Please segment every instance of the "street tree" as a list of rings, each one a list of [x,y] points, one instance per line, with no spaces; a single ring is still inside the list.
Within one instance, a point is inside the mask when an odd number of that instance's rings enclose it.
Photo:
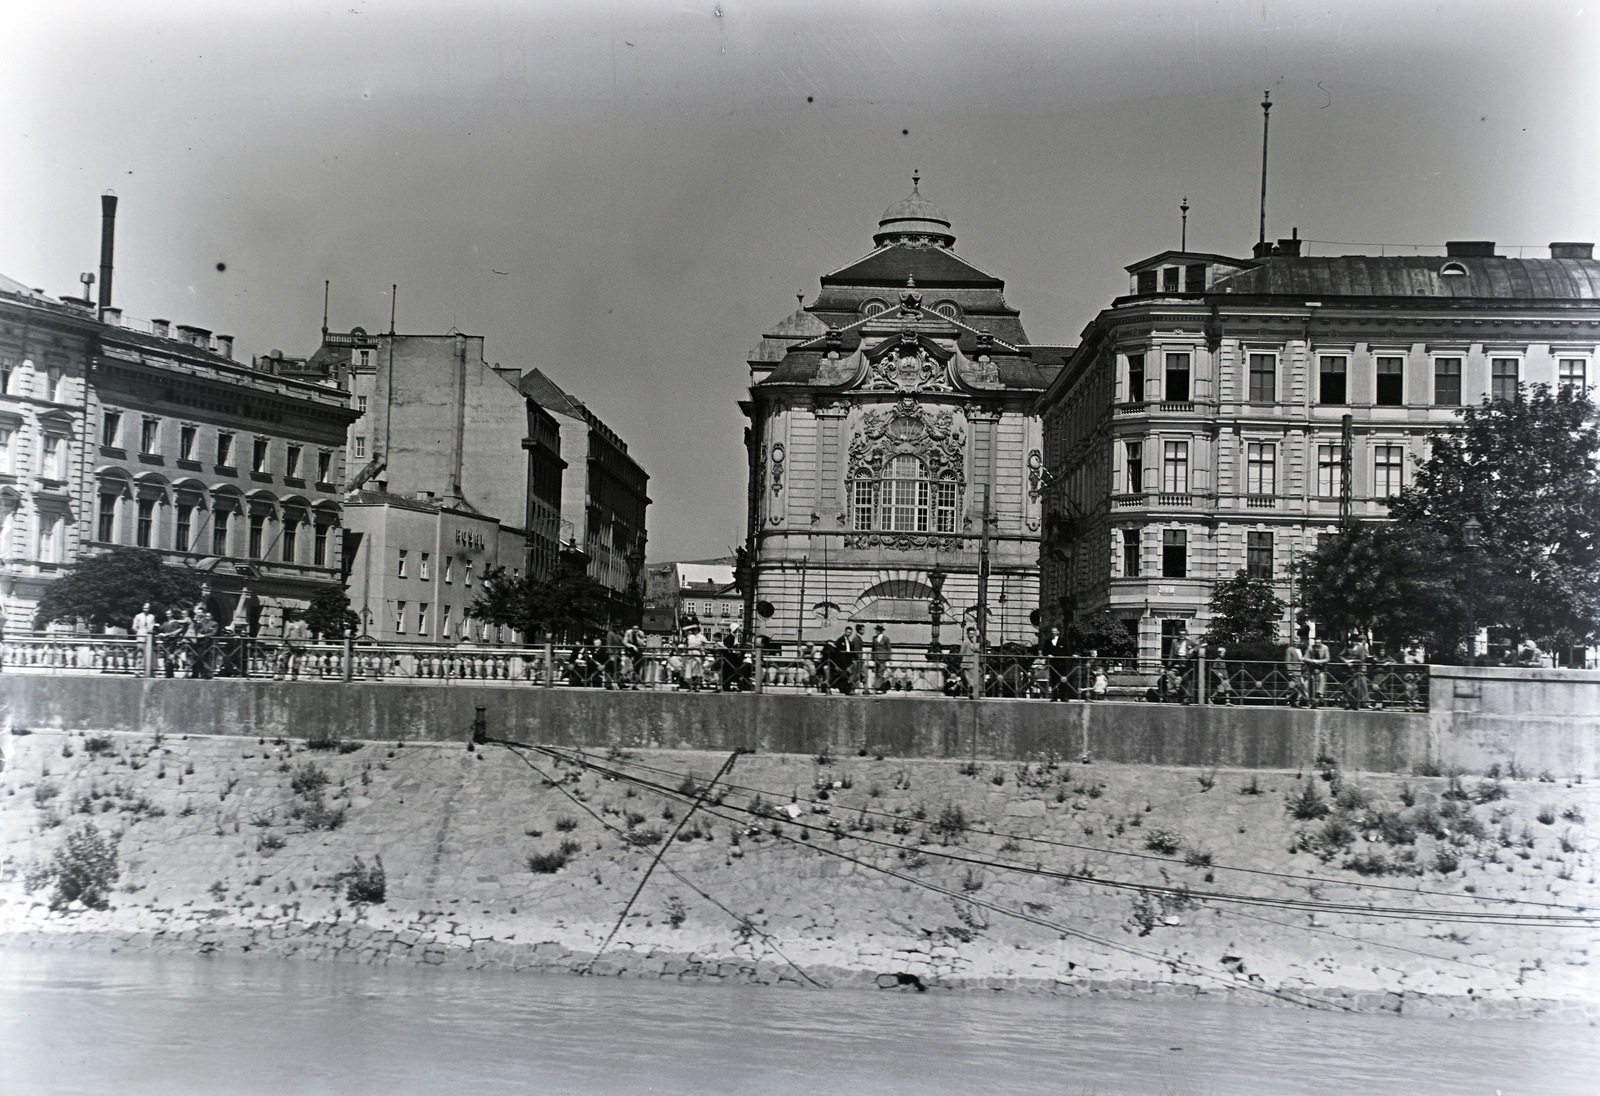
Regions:
[[[523,632],[528,637],[548,636],[565,640],[583,639],[603,631],[612,619],[613,605],[606,588],[587,574],[587,559],[580,553],[562,553],[554,575],[542,580],[527,575],[510,577],[503,568],[492,568],[486,573],[481,592],[466,611],[473,618]]]
[[[1269,649],[1278,641],[1277,628],[1287,605],[1277,597],[1270,581],[1252,577],[1241,568],[1233,578],[1219,584],[1214,588],[1210,601],[1211,624],[1205,636],[1207,642],[1223,645],[1233,654],[1240,656],[1270,657],[1277,652]]]
[[[332,583],[320,586],[312,596],[306,609],[293,611],[291,615],[304,620],[313,636],[318,639],[339,639],[348,634],[354,636],[360,629],[360,618],[350,609],[350,601],[343,587]]]
[[[200,596],[201,582],[190,569],[165,564],[161,555],[153,550],[119,546],[81,559],[67,567],[58,579],[47,587],[36,610],[35,625],[40,628],[56,622],[84,622],[96,633],[108,626],[127,627],[146,601],[158,614],[171,607],[194,605]]]
[[[1299,571],[1305,614],[1318,622],[1324,636],[1340,637],[1353,632],[1372,634],[1392,657],[1412,642],[1420,642],[1437,652],[1452,651],[1464,634],[1466,614],[1462,602],[1461,558],[1448,541],[1427,530],[1397,523],[1353,523],[1301,560]]]

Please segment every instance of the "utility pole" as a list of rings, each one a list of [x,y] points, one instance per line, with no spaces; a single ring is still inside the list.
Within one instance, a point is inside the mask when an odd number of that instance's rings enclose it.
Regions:
[[[974,699],[981,699],[984,694],[984,668],[987,649],[987,600],[990,569],[990,484],[985,483],[983,490],[979,560],[977,606],[978,647],[976,680],[972,684]]]
[[[1258,246],[1258,257],[1266,242],[1266,206],[1268,155],[1268,137],[1271,105],[1269,92],[1264,92],[1264,99],[1261,105],[1263,110],[1263,143],[1260,197],[1260,220]]]

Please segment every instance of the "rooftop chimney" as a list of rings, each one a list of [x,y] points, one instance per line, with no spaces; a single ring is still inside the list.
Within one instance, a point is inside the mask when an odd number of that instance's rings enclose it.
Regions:
[[[194,346],[209,349],[211,332],[207,329],[203,329],[190,325],[180,324],[175,326],[180,340]]]
[[[164,339],[170,337],[169,332],[169,321],[165,319],[153,318],[150,321],[153,334]]]
[[[1577,259],[1588,260],[1593,258],[1593,252],[1594,244],[1590,242],[1552,242],[1549,246],[1552,259]]]
[[[109,326],[121,326],[122,322],[122,309],[118,307],[107,306],[101,310],[101,318],[104,323]]]
[[[231,360],[233,357],[233,349],[234,337],[231,335],[224,335],[220,334],[215,336],[216,352],[221,356]]]
[[[110,306],[112,298],[113,259],[116,211],[118,200],[116,195],[109,192],[101,196],[102,216],[102,231],[99,279],[98,303],[101,308]]]
[[[1446,243],[1447,257],[1471,257],[1475,258],[1496,257],[1494,241],[1451,241]]]

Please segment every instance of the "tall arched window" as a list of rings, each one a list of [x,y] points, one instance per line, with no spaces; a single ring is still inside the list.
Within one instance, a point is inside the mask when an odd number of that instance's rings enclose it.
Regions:
[[[881,496],[883,509],[883,527],[889,530],[907,532],[926,532],[929,528],[929,485],[921,460],[911,455],[898,455],[886,462]]]

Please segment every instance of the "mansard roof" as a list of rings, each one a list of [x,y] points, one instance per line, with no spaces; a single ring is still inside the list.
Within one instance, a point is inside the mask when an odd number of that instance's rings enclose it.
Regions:
[[[1573,301],[1600,301],[1600,260],[1502,257],[1388,256],[1295,257],[1257,259],[1250,268],[1219,277],[1210,291],[1238,295],[1283,295],[1319,297],[1380,297]],[[1451,267],[1463,273],[1444,273]]]

